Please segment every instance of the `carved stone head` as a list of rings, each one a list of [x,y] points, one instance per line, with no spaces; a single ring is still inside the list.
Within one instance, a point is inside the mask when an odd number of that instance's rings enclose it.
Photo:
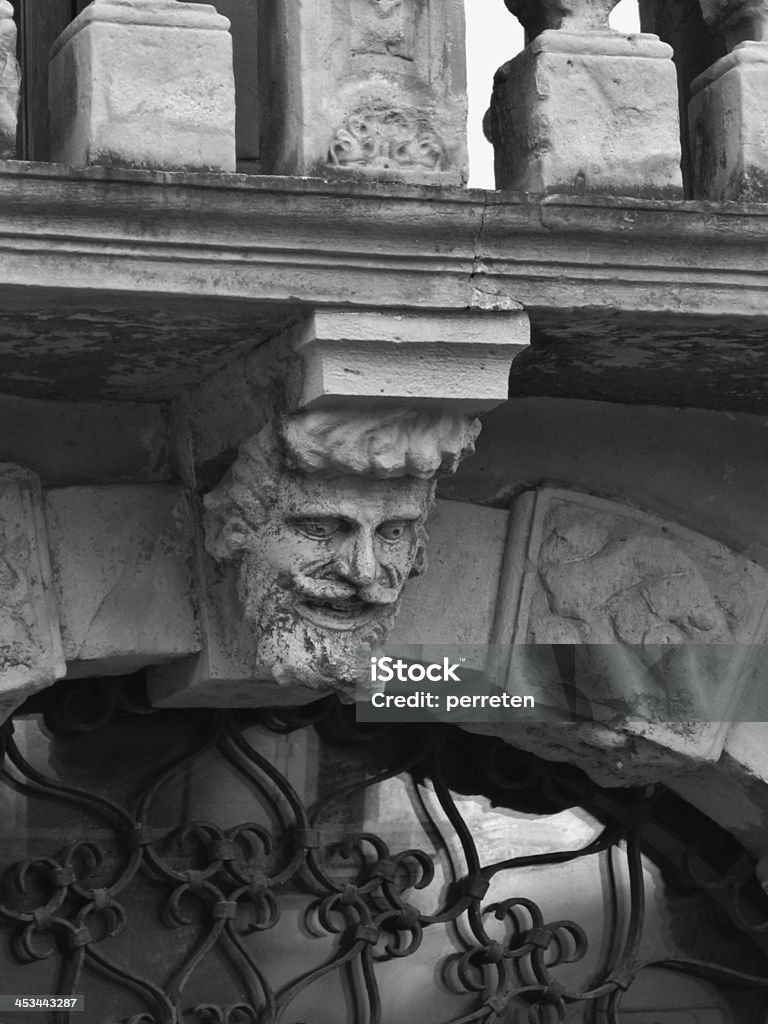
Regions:
[[[218,487],[205,497],[207,550],[218,561],[237,565],[239,595],[246,619],[256,639],[258,660],[279,681],[352,694],[358,664],[368,649],[383,642],[393,625],[406,582],[426,569],[426,521],[432,507],[437,475],[453,471],[462,457],[472,451],[480,424],[460,415],[398,409],[375,413],[308,412],[271,425],[241,445],[238,458]]]

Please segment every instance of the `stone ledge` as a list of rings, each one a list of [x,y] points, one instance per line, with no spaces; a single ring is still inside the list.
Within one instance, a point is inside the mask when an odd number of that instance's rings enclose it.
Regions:
[[[448,188],[324,182],[320,180],[201,173],[84,169],[9,161],[0,164],[0,279],[5,301],[0,320],[0,389],[42,397],[69,397],[62,380],[88,381],[88,397],[164,400],[296,320],[306,306],[450,311],[508,309],[512,303],[525,307],[546,360],[552,351],[548,380],[530,391],[634,401],[641,373],[623,368],[627,335],[660,366],[681,365],[673,387],[661,374],[642,384],[643,401],[760,411],[767,392],[763,326],[768,290],[768,205],[556,196],[546,198]],[[146,346],[126,358],[124,345],[114,373],[101,352],[125,321],[146,324]],[[211,325],[190,364],[189,328],[162,322],[157,338],[152,334],[168,303],[183,304],[186,315]],[[749,371],[748,394],[722,395],[717,382],[724,357],[736,353]],[[604,350],[589,357],[589,380],[570,372],[562,357],[586,352],[596,320],[612,328]],[[20,355],[51,364],[39,386],[8,364]],[[46,308],[72,337],[51,348]],[[701,391],[689,397],[693,344]],[[151,362],[157,352],[163,357],[164,378]],[[87,376],[87,359],[96,360],[94,377]]]

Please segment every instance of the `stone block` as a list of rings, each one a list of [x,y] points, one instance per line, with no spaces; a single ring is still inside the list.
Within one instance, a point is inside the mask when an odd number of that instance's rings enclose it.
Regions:
[[[718,201],[765,202],[768,198],[768,112],[765,101],[768,84],[768,42],[743,42],[692,82],[689,115],[692,157],[694,197]]]
[[[59,37],[52,48],[49,79],[52,160],[66,164],[222,171],[235,171],[235,102],[231,39],[228,20],[217,14],[213,6],[165,0],[93,0]]]
[[[16,153],[17,120],[20,95],[21,76],[16,56],[17,30],[13,17],[13,6],[6,0],[0,0],[0,159],[14,158]]]
[[[676,75],[671,48],[652,35],[623,36],[616,33],[546,30],[496,73],[488,129],[495,148],[496,188],[538,193],[591,193],[656,197],[682,198],[681,155]]]
[[[50,541],[54,589],[58,604],[64,650],[69,676],[128,674],[146,665],[182,657],[199,649],[191,573],[193,534],[189,506],[182,490],[172,485],[150,484],[59,488],[45,493],[45,509]]]
[[[541,722],[501,729],[508,739],[555,761],[572,758],[605,785],[643,784],[717,760],[747,692],[760,678],[768,626],[768,576],[763,569],[716,542],[645,512],[587,495],[544,488],[521,496],[515,505],[493,639],[494,646],[510,645],[508,664],[494,667],[514,693],[534,695]]]
[[[528,316],[524,311],[477,313],[391,313],[320,310],[310,315],[293,334],[292,347],[302,360],[299,389],[293,398],[297,407],[322,408],[350,400],[412,406],[437,405],[477,415],[507,400],[509,367],[515,355],[529,344]]]
[[[13,465],[1,464],[0,469],[0,722],[29,695],[63,677],[66,671],[55,601],[52,592],[48,544],[39,481],[34,474]]]
[[[399,622],[392,633],[391,643],[401,646],[438,642],[484,644],[488,641],[507,529],[508,513],[459,503],[439,501],[435,518],[429,522],[429,567],[423,580],[411,581],[405,591]],[[200,550],[198,570],[200,584],[199,613],[204,647],[200,655],[150,670],[150,691],[153,704],[162,707],[289,705],[317,700],[319,693],[307,688],[282,686],[271,680],[269,669],[258,662],[254,635],[247,626],[238,594],[236,570],[219,567]]]
[[[263,167],[263,173],[451,184],[461,184],[467,181],[466,119],[467,114],[464,0],[317,0],[276,0],[263,6],[259,22],[265,41],[264,83],[269,86],[270,104],[265,114]]]
[[[509,511],[450,501],[439,501],[436,512],[429,522],[429,567],[424,576],[411,582],[405,592],[401,612],[388,642],[388,648],[394,645],[414,648],[432,644],[466,648],[466,667],[479,670],[484,668],[494,620],[510,519]],[[409,656],[418,660],[421,652],[412,649]]]

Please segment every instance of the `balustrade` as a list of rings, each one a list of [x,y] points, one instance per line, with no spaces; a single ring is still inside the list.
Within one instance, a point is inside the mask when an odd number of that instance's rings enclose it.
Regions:
[[[226,0],[215,6],[171,0],[56,0],[42,12],[27,0],[17,0],[25,94],[18,148],[15,143],[20,82],[13,5],[0,2],[0,154],[74,164],[228,171],[239,169],[254,173],[444,185],[467,183],[465,3],[417,3],[413,0],[347,0],[340,4],[292,4],[286,0],[257,7]],[[640,0],[642,34],[612,31],[608,19],[619,0],[502,0],[525,29],[527,46],[497,71],[485,129],[495,149],[496,188],[534,193],[585,193],[762,201],[767,188],[768,154],[762,96],[768,85],[768,5],[762,0]],[[50,139],[42,95],[49,75]],[[50,73],[40,58],[53,42]]]

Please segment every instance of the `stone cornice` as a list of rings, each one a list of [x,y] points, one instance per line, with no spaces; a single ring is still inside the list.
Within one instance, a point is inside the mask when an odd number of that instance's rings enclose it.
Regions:
[[[538,197],[447,188],[334,184],[315,179],[80,169],[8,161],[0,165],[0,285],[36,289],[187,296],[196,299],[425,308],[491,308],[519,303],[532,310],[592,309],[655,315],[666,313],[745,317],[764,315],[768,276],[768,206],[586,197]]]

